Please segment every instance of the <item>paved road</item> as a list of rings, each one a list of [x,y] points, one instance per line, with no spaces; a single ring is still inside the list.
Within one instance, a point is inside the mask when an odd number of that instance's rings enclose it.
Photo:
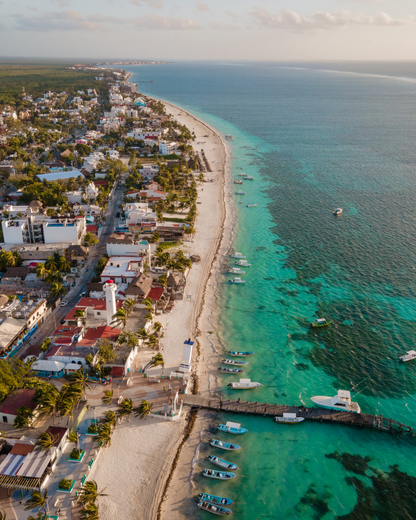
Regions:
[[[55,310],[42,325],[38,331],[32,337],[30,343],[22,348],[16,356],[23,360],[26,356],[26,352],[31,344],[41,344],[46,337],[50,337],[59,325],[61,320],[67,315],[69,311],[79,300],[83,291],[87,290],[86,283],[90,281],[95,275],[94,268],[97,262],[106,251],[106,245],[108,237],[113,233],[115,222],[115,214],[118,210],[118,206],[122,203],[122,190],[117,188],[112,200],[108,205],[107,210],[105,215],[106,221],[103,226],[103,230],[98,243],[91,248],[85,266],[82,270],[80,278],[77,279],[77,285],[70,290],[63,298],[69,302],[68,306],[62,308],[60,307]]]

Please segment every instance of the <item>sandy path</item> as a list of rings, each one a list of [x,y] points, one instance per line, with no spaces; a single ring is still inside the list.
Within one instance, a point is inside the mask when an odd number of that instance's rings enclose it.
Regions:
[[[113,436],[111,447],[103,451],[93,476],[101,488],[107,486],[108,497],[100,499],[100,519],[105,520],[113,519],[115,514],[122,512],[124,519],[154,520],[157,516],[157,510],[165,482],[167,478],[184,430],[185,418],[175,422],[164,422],[157,419],[146,419],[142,421],[132,418],[131,423],[125,422],[117,428]],[[195,224],[196,234],[192,241],[185,242],[184,251],[201,256],[201,262],[194,265],[188,277],[184,301],[177,302],[171,314],[158,316],[158,320],[166,327],[161,349],[166,365],[165,374],[169,373],[170,369],[176,370],[182,360],[183,342],[189,337],[194,338],[207,281],[210,274],[214,257],[221,239],[224,213],[223,188],[226,155],[224,143],[217,133],[189,114],[175,106],[165,103],[167,110],[180,122],[196,133],[194,149],[199,151],[203,148],[213,171],[205,175],[208,180],[213,178],[214,182],[204,183],[198,188],[198,214]],[[97,415],[105,412],[104,407]]]

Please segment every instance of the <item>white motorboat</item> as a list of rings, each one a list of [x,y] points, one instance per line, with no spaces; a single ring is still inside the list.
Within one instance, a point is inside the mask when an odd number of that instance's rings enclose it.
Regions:
[[[240,277],[237,277],[233,278],[233,279],[229,281],[229,283],[236,284],[244,284],[245,282],[243,279],[242,281]]]
[[[248,175],[244,178],[246,178],[246,180],[254,180],[254,177],[250,175]]]
[[[320,407],[330,409],[344,411],[348,412],[361,413],[360,406],[355,402],[351,402],[351,395],[349,391],[339,390],[337,395],[333,397],[323,396],[315,396],[310,399]]]
[[[254,389],[260,386],[262,386],[260,383],[256,382],[252,382],[251,379],[240,379],[240,381],[238,382],[233,382],[228,385],[229,386],[233,389],[238,389],[242,390],[249,389]]]
[[[274,419],[275,422],[278,422],[286,424],[296,424],[301,422],[304,421],[304,417],[297,417],[296,413],[283,413],[283,417],[277,416]]]
[[[239,252],[236,252],[231,255],[230,254],[231,258],[245,259],[247,257],[243,255],[243,254]]]
[[[245,271],[244,271],[239,268],[231,267],[228,271],[228,273],[242,275],[240,274],[245,274]]]
[[[247,193],[242,190],[238,190],[238,191],[234,193],[237,195],[244,195]]]
[[[251,263],[250,265],[246,260],[240,260],[235,263],[235,264],[243,267],[251,267]]]
[[[247,207],[257,207],[257,204],[248,204]]]
[[[235,180],[234,183],[237,184],[243,184],[243,181],[241,180]]]
[[[411,360],[416,359],[416,351],[414,350],[410,350],[404,355],[400,357],[400,360],[404,362],[410,361]]]
[[[343,211],[343,209],[341,208],[336,208],[333,212],[334,215],[341,215]]]
[[[239,365],[244,365],[248,364],[248,361],[235,360],[231,359],[224,359],[223,358],[222,363],[232,365],[236,365],[241,366]]]
[[[238,174],[240,175],[239,176],[245,177],[248,175],[246,173],[242,172]]]

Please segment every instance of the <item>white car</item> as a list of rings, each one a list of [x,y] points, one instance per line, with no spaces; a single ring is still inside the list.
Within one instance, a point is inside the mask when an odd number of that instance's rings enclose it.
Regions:
[[[70,303],[66,300],[63,300],[61,303],[61,307],[65,307]]]

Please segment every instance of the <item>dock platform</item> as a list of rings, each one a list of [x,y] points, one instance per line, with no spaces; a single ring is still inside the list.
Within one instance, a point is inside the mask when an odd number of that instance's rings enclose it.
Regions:
[[[298,417],[302,417],[307,420],[337,424],[343,424],[352,426],[372,428],[391,433],[398,433],[414,435],[413,428],[398,422],[392,419],[381,416],[340,411],[318,408],[307,408],[303,406],[292,406],[264,403],[246,401],[215,398],[186,394],[182,404],[190,407],[222,412],[250,415],[255,415],[267,417],[281,416],[285,413],[296,413]]]

